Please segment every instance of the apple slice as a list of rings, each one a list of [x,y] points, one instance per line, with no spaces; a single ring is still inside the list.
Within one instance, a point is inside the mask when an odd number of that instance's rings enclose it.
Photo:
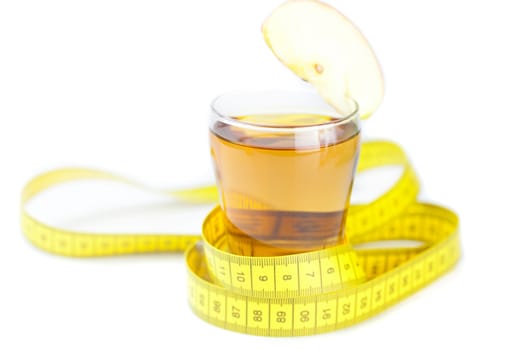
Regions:
[[[361,118],[368,118],[379,106],[383,97],[384,88],[382,72],[376,57],[367,40],[349,19],[333,7],[316,0],[289,0],[274,10],[263,24],[262,31],[266,42],[280,61],[301,78],[311,83],[325,100],[341,114],[346,115],[352,113],[354,108],[353,99],[358,103]]]

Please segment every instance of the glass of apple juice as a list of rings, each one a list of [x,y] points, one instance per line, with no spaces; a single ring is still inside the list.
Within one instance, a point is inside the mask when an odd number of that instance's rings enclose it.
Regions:
[[[247,256],[275,256],[306,252],[341,244],[345,238],[345,223],[360,147],[360,127],[357,104],[349,115],[340,115],[316,94],[308,92],[240,92],[221,95],[212,102],[209,129],[211,152],[220,199],[220,203],[226,225],[226,246],[230,253]]]

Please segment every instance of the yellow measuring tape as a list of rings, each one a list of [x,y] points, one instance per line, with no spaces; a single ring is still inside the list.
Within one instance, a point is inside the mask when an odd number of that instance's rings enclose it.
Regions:
[[[445,208],[417,202],[419,182],[401,147],[389,142],[378,141],[363,143],[358,171],[394,165],[403,167],[403,173],[392,188],[372,203],[350,207],[346,225],[348,240],[347,244],[319,251],[278,257],[253,257],[232,255],[226,251],[224,215],[219,207],[212,211],[204,221],[202,237],[193,235],[101,234],[74,232],[46,225],[27,213],[25,206],[29,200],[48,188],[73,180],[86,179],[105,179],[141,186],[122,178],[107,173],[84,169],[61,169],[38,176],[29,182],[23,190],[21,213],[23,231],[29,240],[41,249],[57,254],[76,257],[87,257],[152,252],[185,251],[188,270],[188,293],[190,306],[199,317],[217,326],[244,333],[271,336],[289,336],[317,334],[349,326],[380,312],[418,290],[451,269],[459,258],[458,216]],[[214,186],[197,189],[167,193],[182,200],[193,202],[215,201],[217,195]],[[406,240],[422,242],[418,247],[407,247],[355,249],[364,243]]]

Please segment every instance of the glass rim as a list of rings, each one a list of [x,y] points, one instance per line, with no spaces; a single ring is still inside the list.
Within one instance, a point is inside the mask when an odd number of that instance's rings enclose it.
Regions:
[[[354,105],[351,114],[343,115],[338,112],[323,99],[319,94],[314,91],[290,90],[273,90],[236,90],[223,93],[213,98],[210,104],[211,110],[216,119],[215,121],[220,121],[226,124],[244,129],[261,130],[277,132],[283,132],[292,130],[296,132],[301,131],[305,131],[322,128],[335,127],[356,120],[359,122],[359,104],[353,99],[348,100]],[[247,122],[242,120],[236,119],[234,115],[228,115],[220,111],[217,105],[220,100],[229,96],[246,94],[259,95],[272,94],[270,93],[282,95],[291,94],[314,97],[322,102],[327,109],[331,109],[333,113],[325,113],[328,115],[333,115],[334,119],[322,123],[307,125],[296,125],[285,126],[267,125]]]

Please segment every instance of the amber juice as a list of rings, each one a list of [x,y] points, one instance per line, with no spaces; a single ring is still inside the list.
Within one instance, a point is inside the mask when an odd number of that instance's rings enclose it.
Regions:
[[[360,139],[357,119],[342,122],[338,118],[314,114],[267,114],[230,117],[232,123],[226,123],[219,120],[210,125],[211,150],[221,202],[227,224],[227,245],[230,252],[241,255],[258,256],[272,256],[297,253],[320,249],[340,244],[344,240],[346,215],[359,151]]]

